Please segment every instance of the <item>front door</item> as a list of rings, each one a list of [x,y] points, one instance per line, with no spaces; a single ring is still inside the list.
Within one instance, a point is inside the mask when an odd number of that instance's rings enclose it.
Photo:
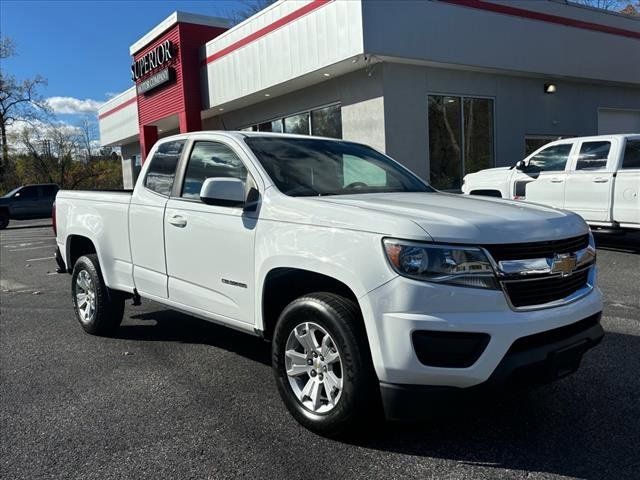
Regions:
[[[606,222],[610,220],[612,191],[614,179],[615,163],[614,153],[620,150],[610,141],[599,141],[583,141],[578,144],[577,153],[571,162],[570,170],[567,175],[565,191],[565,209],[578,213],[587,221],[593,221]]]
[[[34,185],[26,186],[16,193],[11,200],[11,215],[13,218],[20,219],[37,218],[40,214],[40,208],[38,186]]]
[[[573,147],[573,143],[563,143],[549,146],[530,157],[523,172],[529,178],[526,184],[524,194],[525,200],[528,201],[547,205],[558,208],[564,208],[564,202],[566,174],[565,169]],[[523,181],[519,177],[516,181]]]
[[[179,189],[174,188],[174,196],[168,201],[165,214],[165,234],[169,299],[184,305],[198,309],[223,321],[231,319],[238,322],[254,323],[254,239],[258,219],[256,213],[244,211],[242,207],[213,205],[202,203],[198,194],[205,178],[218,177],[230,177],[242,179],[249,190],[258,176],[249,171],[242,150],[221,141],[207,140],[210,136],[192,142],[188,162],[184,171],[182,184]]]

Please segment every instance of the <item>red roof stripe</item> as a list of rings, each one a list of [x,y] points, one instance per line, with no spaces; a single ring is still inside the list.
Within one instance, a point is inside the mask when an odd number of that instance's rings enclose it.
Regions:
[[[268,25],[252,33],[230,45],[210,55],[202,62],[202,66],[219,59],[244,46],[272,32],[277,29],[282,27],[311,12],[335,0],[314,0],[309,3]]]
[[[134,97],[111,109],[98,115],[98,119],[102,119],[130,105],[131,104],[136,102],[138,96],[134,96]]]
[[[441,0],[447,3],[509,15],[524,18],[589,30],[632,38],[640,39],[640,32],[633,31],[605,25],[568,18],[524,9],[501,4],[497,4],[481,0]]]

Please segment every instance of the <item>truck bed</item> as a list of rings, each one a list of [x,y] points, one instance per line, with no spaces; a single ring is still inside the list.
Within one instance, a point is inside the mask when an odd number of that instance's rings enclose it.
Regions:
[[[60,190],[56,197],[56,202],[60,199],[68,199],[103,202],[114,203],[122,203],[129,204],[133,191],[134,190]]]

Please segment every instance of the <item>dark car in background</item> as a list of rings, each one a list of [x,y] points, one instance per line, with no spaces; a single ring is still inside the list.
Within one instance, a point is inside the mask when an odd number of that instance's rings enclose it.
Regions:
[[[55,184],[33,184],[16,188],[7,193],[0,198],[0,229],[5,229],[8,225],[11,218],[17,220],[30,219],[47,218],[51,217],[53,204],[59,187]]]

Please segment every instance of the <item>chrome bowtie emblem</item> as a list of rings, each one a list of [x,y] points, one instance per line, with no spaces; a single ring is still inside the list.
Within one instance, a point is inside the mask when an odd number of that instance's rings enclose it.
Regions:
[[[577,259],[575,254],[568,253],[566,254],[556,254],[553,259],[551,266],[551,273],[559,273],[565,276],[573,272],[576,267]]]

